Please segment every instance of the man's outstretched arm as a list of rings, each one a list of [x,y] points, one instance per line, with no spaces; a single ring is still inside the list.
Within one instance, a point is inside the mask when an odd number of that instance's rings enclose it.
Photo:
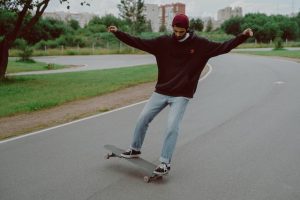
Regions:
[[[142,39],[138,37],[135,37],[121,31],[120,32],[116,26],[110,26],[108,29],[108,31],[112,33],[120,40],[126,44],[133,47],[147,52],[151,54],[155,54],[158,46],[158,39]]]
[[[240,34],[234,38],[225,42],[221,43],[208,41],[206,48],[207,55],[209,58],[230,52],[231,50],[247,40],[248,38],[253,36],[253,31],[249,28],[247,28]]]

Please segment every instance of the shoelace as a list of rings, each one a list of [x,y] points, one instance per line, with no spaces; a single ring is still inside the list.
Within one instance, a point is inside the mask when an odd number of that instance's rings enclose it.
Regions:
[[[166,168],[168,168],[167,164],[163,163],[161,163],[158,167],[157,169],[160,168],[164,170],[165,171],[169,170]]]
[[[132,154],[133,150],[131,149],[127,149],[126,153],[127,151],[127,153]]]

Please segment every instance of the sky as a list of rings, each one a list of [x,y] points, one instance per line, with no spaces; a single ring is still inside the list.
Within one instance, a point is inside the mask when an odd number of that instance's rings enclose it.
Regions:
[[[265,13],[269,15],[274,14],[289,14],[293,12],[296,13],[300,11],[300,0],[144,0],[145,3],[157,4],[159,5],[179,2],[186,4],[186,14],[191,17],[212,17],[217,18],[217,12],[218,10],[229,6],[234,7],[241,6],[243,10],[243,14],[256,12]],[[66,10],[67,4],[60,4],[58,0],[51,0],[46,12],[65,11],[73,13],[77,13],[84,12],[93,13],[102,16],[106,14],[112,14],[118,16],[119,12],[117,6],[120,2],[120,0],[87,0],[92,6],[81,6],[80,4],[81,0],[69,0],[70,4],[70,9]]]

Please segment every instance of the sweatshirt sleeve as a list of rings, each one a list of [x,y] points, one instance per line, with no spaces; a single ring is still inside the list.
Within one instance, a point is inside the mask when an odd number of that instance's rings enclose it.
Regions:
[[[157,50],[158,46],[158,39],[142,39],[138,37],[135,37],[123,32],[118,30],[118,31],[114,33],[117,38],[126,44],[133,47],[147,52],[151,54],[155,54]]]
[[[244,42],[248,39],[248,36],[241,34],[239,34],[239,35],[232,39],[221,43],[209,41],[207,41],[207,44],[205,50],[207,53],[207,57],[209,58],[223,54],[230,52],[233,49],[239,45]]]

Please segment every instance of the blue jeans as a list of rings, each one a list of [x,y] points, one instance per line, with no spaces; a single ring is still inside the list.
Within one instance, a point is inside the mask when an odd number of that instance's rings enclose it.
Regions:
[[[160,161],[166,163],[170,163],[174,149],[176,144],[179,131],[180,123],[182,119],[187,105],[189,101],[189,99],[185,97],[175,97],[163,95],[154,92],[145,106],[138,119],[134,132],[133,140],[131,144],[131,148],[138,151],[141,149],[149,124],[160,111],[161,111],[168,105],[171,107],[169,112],[166,132],[162,150],[161,153]]]

